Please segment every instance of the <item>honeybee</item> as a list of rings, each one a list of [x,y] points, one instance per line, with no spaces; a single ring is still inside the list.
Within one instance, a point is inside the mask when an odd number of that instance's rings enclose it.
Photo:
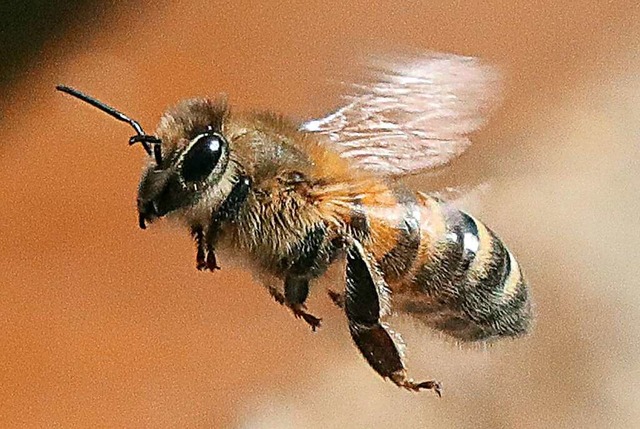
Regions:
[[[219,270],[217,252],[240,257],[262,280],[270,294],[315,330],[322,322],[305,307],[311,282],[323,275],[329,266],[340,259],[345,266],[344,291],[329,291],[330,298],[345,311],[352,340],[373,369],[381,376],[408,390],[432,389],[440,396],[442,386],[436,380],[417,382],[408,377],[399,343],[382,320],[392,311],[408,314],[432,328],[465,342],[524,335],[531,325],[531,306],[528,287],[517,261],[494,232],[476,218],[431,195],[412,191],[398,179],[446,164],[469,146],[468,134],[481,127],[493,101],[497,79],[494,69],[474,58],[442,54],[431,54],[398,62],[377,63],[373,80],[354,86],[343,107],[324,118],[300,124],[273,113],[232,113],[224,99],[197,98],[184,100],[164,113],[154,135],[146,134],[138,122],[101,102],[65,85],[56,87],[131,125],[136,133],[128,142],[141,144],[149,156],[139,183],[137,204],[140,228],[162,217],[172,217],[187,226],[196,244],[196,267],[200,270]]]

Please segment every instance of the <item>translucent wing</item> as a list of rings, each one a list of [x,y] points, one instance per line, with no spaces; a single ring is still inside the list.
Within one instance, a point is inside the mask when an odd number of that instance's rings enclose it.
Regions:
[[[481,204],[483,196],[490,191],[490,187],[488,183],[481,183],[479,184],[466,186],[452,187],[446,187],[430,192],[426,192],[425,194],[439,199],[450,205],[451,205],[460,210],[464,210],[476,213],[481,211]]]
[[[462,153],[470,144],[468,135],[483,125],[490,111],[497,103],[499,88],[499,75],[495,69],[475,58],[433,53],[422,57],[399,60],[377,60],[373,65],[375,80],[369,83],[353,85],[354,93],[345,97],[346,105],[323,119],[309,121],[301,126],[304,131],[325,134],[335,144],[335,148],[343,157],[351,159],[355,166],[382,175],[404,175],[443,165]]]

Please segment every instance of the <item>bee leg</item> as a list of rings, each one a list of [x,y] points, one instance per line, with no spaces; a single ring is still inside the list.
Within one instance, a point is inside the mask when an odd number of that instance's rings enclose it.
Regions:
[[[300,242],[296,244],[291,253],[291,260],[284,283],[284,303],[293,313],[296,318],[302,318],[315,331],[321,324],[321,319],[307,312],[305,302],[309,293],[309,280],[323,274],[328,265],[332,255],[337,247],[332,241],[328,240],[326,226],[319,224],[314,226]],[[290,172],[289,177],[291,183],[301,183],[303,179],[300,173]]]
[[[233,187],[230,193],[217,210],[212,215],[206,236],[202,233],[201,227],[199,230],[200,235],[195,235],[198,246],[198,254],[197,265],[198,269],[203,270],[215,271],[220,269],[217,263],[215,251],[215,245],[220,235],[222,224],[229,222],[235,222],[235,218],[248,197],[251,186],[251,179],[247,176],[241,176]],[[206,253],[206,258],[199,258]],[[199,253],[201,248],[203,253]]]
[[[201,227],[193,227],[191,233],[196,243],[196,268],[199,270],[205,270],[207,267],[206,256],[204,235],[203,231]]]
[[[315,332],[317,328],[321,326],[321,319],[312,315],[306,311],[306,307],[304,303],[308,297],[309,291],[309,281],[307,278],[288,276],[285,281],[284,293],[285,303],[291,310],[296,318],[301,318],[310,325],[311,329]]]
[[[347,263],[346,292],[344,306],[349,322],[350,333],[355,343],[371,367],[384,378],[388,378],[398,386],[413,391],[424,389],[434,390],[440,397],[441,393],[440,385],[437,381],[415,382],[408,378],[406,369],[397,346],[389,333],[380,321],[381,309],[381,303],[380,294],[386,287],[384,280],[380,274],[374,269],[370,265],[362,247],[355,241],[347,253]]]
[[[207,246],[207,255],[205,263],[207,269],[210,271],[221,270],[220,266],[218,266],[215,251],[212,246]]]
[[[285,283],[285,292],[284,294],[277,288],[271,285],[267,286],[268,291],[277,303],[287,306],[292,312],[296,318],[301,318],[310,325],[314,333],[321,324],[321,319],[314,316],[305,311],[307,307],[303,304],[308,294],[308,280],[304,279],[299,279],[288,277]]]
[[[193,227],[191,233],[196,243],[196,268],[201,271],[208,270],[213,271],[221,268],[217,264],[217,263],[214,249],[206,239],[202,228],[198,226],[199,227]]]
[[[283,305],[285,305],[285,296],[275,287],[271,285],[268,285],[267,288],[270,294],[278,304]]]
[[[327,292],[329,297],[336,306],[342,309],[344,309],[345,301],[345,297],[344,293],[342,293],[336,292],[332,290],[328,290]]]

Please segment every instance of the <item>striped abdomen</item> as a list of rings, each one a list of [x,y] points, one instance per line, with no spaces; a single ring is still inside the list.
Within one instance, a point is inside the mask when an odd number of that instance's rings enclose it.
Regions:
[[[516,336],[526,333],[531,323],[531,311],[528,289],[518,264],[514,257],[495,234],[483,224],[469,215],[439,201],[421,194],[415,196],[407,192],[394,192],[402,216],[397,216],[393,245],[379,241],[389,235],[388,231],[376,234],[375,220],[370,225],[371,246],[391,288],[394,309],[424,320],[429,326],[461,340],[472,341],[504,336]],[[364,213],[370,212],[365,205]]]

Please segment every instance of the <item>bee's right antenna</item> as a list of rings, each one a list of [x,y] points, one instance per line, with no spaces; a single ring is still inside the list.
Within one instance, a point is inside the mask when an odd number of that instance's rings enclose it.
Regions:
[[[57,85],[56,89],[82,100],[106,113],[120,121],[125,122],[133,127],[137,134],[129,139],[129,144],[141,143],[148,155],[152,156],[152,151],[150,145],[153,145],[153,152],[157,165],[161,165],[162,160],[160,144],[161,140],[155,136],[146,134],[138,122],[102,102],[75,89],[64,85]]]

